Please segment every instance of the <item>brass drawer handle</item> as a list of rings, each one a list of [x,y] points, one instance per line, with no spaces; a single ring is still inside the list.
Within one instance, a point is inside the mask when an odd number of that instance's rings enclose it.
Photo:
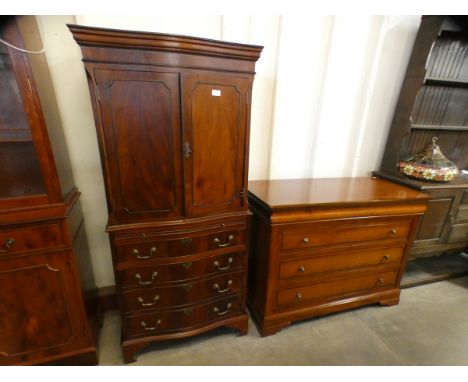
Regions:
[[[140,326],[145,330],[149,331],[153,331],[156,330],[161,323],[162,322],[161,319],[158,319],[153,327],[148,327],[145,321],[141,321]]]
[[[151,280],[149,281],[141,281],[142,277],[138,272],[135,276],[135,277],[140,285],[149,285],[153,283],[155,279],[158,275],[158,272],[154,271],[151,276]]]
[[[303,240],[304,243],[307,244],[309,243],[309,238],[308,237],[304,237]]]
[[[305,271],[305,267],[303,266],[301,266],[297,269],[302,273],[306,272]]]
[[[389,260],[390,259],[390,255],[384,255],[384,259],[387,260]]]
[[[380,285],[383,285],[384,283],[384,279],[383,278],[379,278],[377,282],[379,286]]]
[[[231,268],[231,266],[233,262],[233,258],[231,257],[229,257],[228,260],[228,265],[224,267],[220,267],[220,263],[217,261],[216,260],[213,264],[217,269],[219,271],[223,271]]]
[[[154,297],[152,302],[146,303],[145,303],[143,298],[142,297],[138,297],[138,302],[140,302],[141,306],[146,307],[155,305],[155,304],[160,298],[160,296],[156,294]]]
[[[1,351],[0,352],[0,356],[8,357],[10,355],[8,353]]]
[[[148,255],[140,255],[138,249],[133,249],[133,253],[137,259],[148,259],[153,257],[157,250],[157,247],[152,247],[150,250]]]
[[[389,232],[391,235],[395,235],[397,232],[398,231],[394,228],[389,231]]]
[[[214,238],[214,242],[219,248],[226,247],[232,244],[233,238],[234,240],[234,234],[233,236],[232,234],[228,236],[228,241],[224,243],[221,243],[221,240],[218,238]]]
[[[230,287],[232,284],[233,283],[232,280],[228,280],[227,284],[227,288],[223,289],[220,289],[220,285],[217,283],[214,284],[213,287],[214,290],[217,290],[218,293],[225,293],[231,290]]]
[[[2,250],[0,248],[0,252],[5,252],[9,250],[15,243],[16,242],[14,238],[9,238],[5,240],[2,246],[2,247],[6,249]]]
[[[217,314],[219,316],[226,315],[229,311],[232,306],[232,303],[228,303],[225,310],[221,312],[219,308],[215,306],[213,309],[213,312]]]
[[[302,300],[303,297],[301,293],[299,291],[296,295],[297,300]]]

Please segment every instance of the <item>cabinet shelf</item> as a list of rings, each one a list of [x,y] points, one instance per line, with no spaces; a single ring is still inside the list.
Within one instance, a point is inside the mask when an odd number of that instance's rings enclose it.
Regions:
[[[455,131],[468,131],[468,126],[459,126],[439,125],[430,125],[416,124],[412,124],[410,129],[419,130],[434,130]]]
[[[426,85],[442,86],[457,87],[468,88],[468,81],[457,79],[452,78],[448,78],[434,77],[430,76],[425,78],[424,83]]]

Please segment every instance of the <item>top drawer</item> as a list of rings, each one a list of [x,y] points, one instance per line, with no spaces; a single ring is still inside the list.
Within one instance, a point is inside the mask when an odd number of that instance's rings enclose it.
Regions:
[[[313,247],[317,246],[328,245],[352,243],[390,239],[406,239],[410,230],[411,220],[407,219],[394,220],[390,219],[383,221],[361,219],[352,221],[341,221],[330,223],[310,223],[304,224],[300,227],[282,230],[282,242],[281,246],[282,250],[288,250]]]
[[[116,258],[118,263],[125,262],[143,262],[147,260],[158,258],[186,256],[211,250],[223,248],[229,248],[238,245],[244,245],[246,233],[245,229],[236,229],[196,236],[187,237],[182,235],[162,236],[157,236],[148,240],[140,237],[139,240],[134,243],[126,245],[116,245]]]
[[[0,256],[10,254],[26,251],[38,250],[63,245],[64,241],[61,226],[58,224],[52,224],[43,226],[23,227],[0,231]]]

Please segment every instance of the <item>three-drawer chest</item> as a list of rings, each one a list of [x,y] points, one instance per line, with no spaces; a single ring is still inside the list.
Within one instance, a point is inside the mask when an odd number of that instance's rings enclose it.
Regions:
[[[295,321],[374,303],[393,305],[399,302],[401,277],[404,271],[406,260],[420,217],[425,211],[428,196],[423,193],[385,180],[373,178],[338,178],[334,179],[310,179],[253,181],[249,182],[249,205],[253,214],[250,246],[248,304],[254,320],[262,336],[273,334]]]

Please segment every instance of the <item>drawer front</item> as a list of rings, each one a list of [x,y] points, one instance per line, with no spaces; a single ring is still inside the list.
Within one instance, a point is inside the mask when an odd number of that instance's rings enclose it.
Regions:
[[[237,230],[233,230],[223,231],[206,235],[190,237],[180,237],[176,239],[168,239],[164,240],[157,238],[149,239],[141,239],[135,243],[127,245],[120,245],[116,246],[116,254],[117,262],[144,262],[156,258],[175,257],[186,256],[220,248],[227,248],[242,244],[245,245],[246,232],[244,228]]]
[[[123,308],[125,312],[130,312],[174,307],[199,302],[224,296],[230,296],[240,294],[244,288],[243,283],[244,272],[242,272],[228,274],[190,283],[185,283],[172,286],[158,287],[126,292],[122,294],[122,298]]]
[[[179,282],[198,278],[224,274],[235,270],[239,270],[244,267],[245,255],[242,253],[230,253],[226,254],[204,258],[194,261],[180,262],[162,265],[158,265],[134,268],[132,269],[118,272],[118,278],[123,288],[132,287],[148,287],[166,283]]]
[[[124,320],[125,332],[128,337],[145,336],[150,336],[178,331],[184,331],[206,325],[219,320],[224,319],[242,313],[242,305],[240,297],[230,297],[218,301],[182,309],[157,312],[131,317]]]
[[[404,246],[399,247],[371,249],[356,251],[349,251],[318,257],[310,257],[299,260],[280,262],[279,273],[279,279],[285,279],[293,277],[299,277],[307,275],[344,270],[362,267],[393,263],[394,264],[399,264],[401,260],[404,250]]]
[[[451,229],[449,234],[448,243],[452,243],[463,242],[468,241],[468,223],[464,223],[466,224],[455,224],[451,226]]]
[[[279,307],[303,304],[307,304],[309,302],[313,303],[317,300],[333,300],[349,296],[369,293],[371,291],[394,286],[397,276],[397,271],[383,273],[340,280],[325,282],[318,284],[288,289],[279,291],[276,296],[276,306]]]
[[[389,239],[403,239],[407,237],[410,230],[411,220],[394,220],[396,221],[362,222],[339,222],[331,224],[316,224],[312,223],[300,228],[291,229],[283,231],[282,238],[282,250],[288,250],[306,248],[317,246],[361,242]]]
[[[459,208],[457,212],[455,220],[458,222],[463,221],[468,221],[468,207],[464,206]]]
[[[61,227],[58,223],[53,225],[41,226],[18,228],[10,230],[4,230],[0,231],[0,256],[19,252],[37,250],[47,248],[56,247],[64,244],[64,239]]]

